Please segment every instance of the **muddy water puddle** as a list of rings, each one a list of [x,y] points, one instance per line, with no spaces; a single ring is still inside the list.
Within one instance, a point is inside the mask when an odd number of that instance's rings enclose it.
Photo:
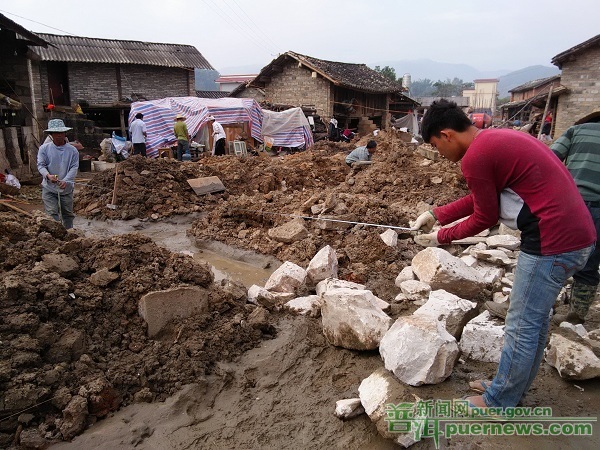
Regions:
[[[281,263],[276,259],[245,250],[237,249],[215,241],[204,241],[196,244],[187,236],[186,232],[194,217],[180,217],[161,222],[143,222],[138,220],[124,221],[102,221],[92,220],[76,217],[74,227],[84,232],[86,236],[97,238],[106,238],[116,235],[131,233],[139,233],[149,237],[158,245],[174,252],[181,252],[192,255],[196,260],[208,263],[210,265],[217,282],[227,278],[240,282],[248,288],[253,284],[263,285],[272,273]]]

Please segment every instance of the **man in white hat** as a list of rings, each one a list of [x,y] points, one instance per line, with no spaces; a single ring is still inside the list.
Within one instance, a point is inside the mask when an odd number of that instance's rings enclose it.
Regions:
[[[212,123],[213,133],[213,150],[212,154],[218,156],[226,154],[225,145],[226,143],[225,138],[227,137],[221,124],[215,120],[214,116],[209,115],[207,119],[210,125]]]
[[[183,154],[185,154],[186,160],[189,161],[191,157],[189,150],[189,144],[190,138],[185,120],[185,116],[179,113],[176,117],[173,131],[177,139],[177,160],[182,161]]]
[[[51,142],[45,143],[39,148],[37,160],[37,168],[43,178],[42,185],[42,197],[45,207],[45,211],[57,221],[61,221],[65,228],[69,229],[73,227],[73,199],[74,183],[79,164],[79,155],[77,149],[66,141],[66,134],[71,128],[66,127],[63,121],[59,119],[51,119],[48,123],[48,129],[44,130],[51,136]]]

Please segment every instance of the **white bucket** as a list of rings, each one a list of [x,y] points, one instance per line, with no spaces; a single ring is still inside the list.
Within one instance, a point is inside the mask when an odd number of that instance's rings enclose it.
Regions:
[[[116,163],[111,163],[104,161],[92,161],[92,171],[102,171],[112,169],[116,168],[115,167]]]

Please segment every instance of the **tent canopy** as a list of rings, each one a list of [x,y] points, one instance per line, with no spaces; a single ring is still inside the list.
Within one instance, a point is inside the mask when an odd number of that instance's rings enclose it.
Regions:
[[[207,116],[212,115],[222,124],[249,122],[252,137],[261,141],[261,127],[263,115],[261,108],[255,100],[242,98],[230,98],[212,99],[193,97],[170,97],[162,99],[132,103],[129,118],[129,125],[134,120],[137,113],[143,113],[147,129],[147,135],[146,144],[148,157],[158,157],[158,148],[167,147],[177,143],[173,132],[175,117],[180,114],[186,117],[186,122],[190,136],[195,136],[207,122]]]

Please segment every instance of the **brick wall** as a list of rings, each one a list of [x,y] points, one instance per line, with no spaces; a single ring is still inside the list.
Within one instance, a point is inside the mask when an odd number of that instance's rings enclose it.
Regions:
[[[273,75],[270,83],[268,83],[265,89],[265,96],[267,100],[273,103],[289,104],[297,106],[306,105],[314,105],[317,110],[317,114],[324,118],[331,118],[332,110],[332,104],[331,83],[319,75],[315,78],[312,77],[312,72],[305,67],[299,67],[296,60],[285,65],[282,72]]]
[[[595,112],[600,111],[600,46],[595,46],[577,53],[575,61],[565,61],[562,67],[561,84],[569,89],[569,92],[560,96],[558,102],[554,138],[558,137],[577,121]]]
[[[193,77],[187,69],[134,65],[120,65],[121,97],[131,97],[133,92],[152,100],[166,97],[187,96],[195,96]],[[68,67],[70,96],[72,102],[82,99],[93,105],[110,105],[120,99],[117,82],[117,65],[107,64],[69,63]],[[46,97],[48,96],[47,75],[41,79],[45,86],[43,90]]]

